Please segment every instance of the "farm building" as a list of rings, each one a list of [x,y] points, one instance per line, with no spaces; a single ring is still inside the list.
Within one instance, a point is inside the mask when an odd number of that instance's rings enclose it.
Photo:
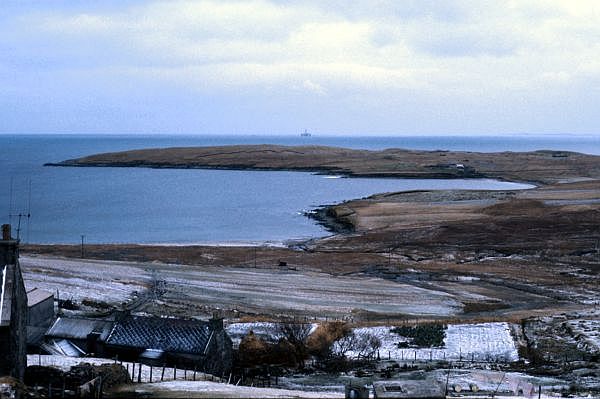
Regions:
[[[18,259],[19,241],[11,239],[10,225],[2,225],[2,240],[0,240],[0,352],[2,356],[2,362],[0,362],[0,376],[12,376],[23,380],[26,364],[26,341],[27,299]]]
[[[430,373],[414,372],[394,380],[373,382],[374,394],[374,398],[416,399],[442,399],[446,397],[446,387],[440,380],[438,375]]]
[[[205,372],[217,375],[229,373],[232,363],[232,342],[224,329],[222,319],[214,318],[208,321],[136,316],[127,316],[114,324],[115,325],[106,341],[106,348],[108,352],[123,358],[139,359],[144,358],[148,363],[169,364],[191,367],[196,367]]]
[[[72,356],[81,356],[92,353],[100,357],[117,357],[122,360],[139,361],[147,364],[160,365],[174,365],[193,368],[216,375],[229,373],[232,365],[232,343],[223,326],[222,319],[213,319],[207,321],[127,315],[117,315],[116,320],[59,317],[46,334],[43,349],[50,353]]]
[[[83,318],[74,318],[58,317],[45,335],[45,339],[46,343],[42,345],[43,349],[52,354],[72,356],[82,356],[86,354],[102,354],[104,351],[104,343],[108,336],[114,325],[114,321],[110,320]]]
[[[36,347],[42,343],[44,335],[52,323],[55,315],[54,308],[54,296],[51,292],[43,290],[37,288],[33,288],[27,292],[27,305],[28,309],[27,316],[27,343],[29,346]]]

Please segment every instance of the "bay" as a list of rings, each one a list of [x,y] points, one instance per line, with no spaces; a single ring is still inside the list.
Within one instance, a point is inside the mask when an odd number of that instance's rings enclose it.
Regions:
[[[466,150],[489,152],[546,149],[568,150],[600,154],[600,141],[594,137],[525,136],[497,137],[387,137],[213,136],[30,135],[0,135],[0,221],[18,225],[18,214],[31,212],[31,218],[21,218],[21,239],[26,242],[41,243],[78,243],[84,234],[86,243],[153,243],[176,244],[207,243],[280,243],[286,240],[323,236],[328,234],[323,228],[302,214],[318,206],[385,192],[418,189],[512,189],[528,187],[520,184],[488,180],[444,180],[339,178],[300,172],[153,169],[133,168],[66,168],[44,167],[44,163],[64,160],[101,152],[160,147],[243,144],[280,144],[289,145],[312,144],[371,149],[394,148]]]

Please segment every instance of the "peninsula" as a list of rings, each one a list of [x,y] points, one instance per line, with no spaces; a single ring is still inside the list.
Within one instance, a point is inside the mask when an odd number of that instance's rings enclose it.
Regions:
[[[338,174],[353,177],[437,178],[491,178],[512,181],[534,182],[539,184],[552,183],[568,180],[600,177],[600,157],[578,153],[562,151],[510,152],[488,153],[445,151],[426,151],[399,149],[389,149],[377,151],[320,146],[241,145],[227,146],[159,148],[97,154],[45,165],[52,166],[91,166],[171,168],[203,168],[257,170],[291,170]]]

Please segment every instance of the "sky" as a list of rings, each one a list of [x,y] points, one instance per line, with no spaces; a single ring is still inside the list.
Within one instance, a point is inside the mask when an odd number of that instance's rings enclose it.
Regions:
[[[596,0],[372,0],[368,1],[310,0],[189,1],[81,0],[1,0],[0,19],[0,133],[297,134],[305,130],[322,135],[414,135],[600,134],[600,2]]]

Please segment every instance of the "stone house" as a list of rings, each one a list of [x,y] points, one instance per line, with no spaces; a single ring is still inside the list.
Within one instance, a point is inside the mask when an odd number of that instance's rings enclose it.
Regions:
[[[27,297],[18,260],[19,252],[19,242],[11,237],[10,225],[2,225],[2,238],[0,242],[0,353],[2,357],[0,364],[0,376],[11,376],[23,380],[25,369],[27,365],[26,353],[27,337],[26,325],[27,321]]]

